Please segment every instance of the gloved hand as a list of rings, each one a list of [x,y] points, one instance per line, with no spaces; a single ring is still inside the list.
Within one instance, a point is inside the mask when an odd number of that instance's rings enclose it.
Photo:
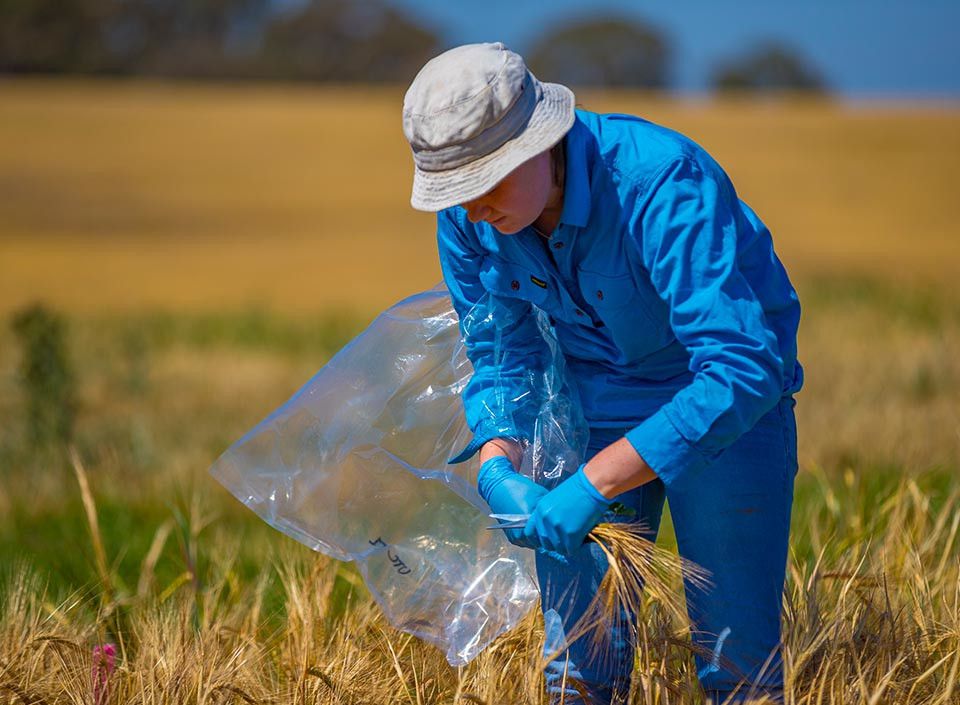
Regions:
[[[583,464],[576,473],[561,483],[538,502],[523,531],[523,538],[530,545],[569,556],[582,545],[589,531],[595,527],[612,502],[597,490],[583,472]]]
[[[547,490],[529,478],[516,472],[510,460],[503,456],[496,456],[483,463],[478,474],[478,489],[481,496],[487,503],[494,514],[531,514],[539,500],[547,494]],[[508,540],[515,545],[531,548],[535,547],[523,537],[523,528],[504,530]]]

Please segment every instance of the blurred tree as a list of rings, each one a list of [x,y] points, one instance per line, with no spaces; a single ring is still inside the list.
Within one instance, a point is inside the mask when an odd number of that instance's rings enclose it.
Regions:
[[[98,69],[104,60],[106,49],[100,29],[104,16],[109,13],[110,0],[0,0],[0,72],[84,72]]]
[[[237,73],[236,61],[230,54],[230,40],[262,22],[270,6],[269,0],[0,0],[0,71],[9,72],[147,73],[169,75],[228,75]]]
[[[711,81],[714,90],[723,91],[764,91],[779,90],[821,93],[826,91],[825,83],[819,72],[808,63],[796,51],[777,43],[770,42],[761,45],[740,57],[721,63],[713,73]]]
[[[277,18],[266,28],[262,49],[262,68],[268,76],[344,82],[359,81],[410,81],[422,65],[440,50],[438,38],[380,0],[312,0],[300,9]]]
[[[248,59],[242,52],[231,52],[232,40],[260,26],[269,11],[270,0],[113,0],[110,15],[104,19],[103,27],[112,62],[109,68],[114,72],[171,76],[216,77],[238,76],[245,72]]]
[[[566,25],[543,36],[527,55],[530,68],[540,79],[572,85],[595,85],[664,88],[668,81],[669,44],[663,35],[654,28],[631,19],[607,18]]]
[[[0,0],[0,72],[99,73],[218,78],[223,77],[260,77],[350,81],[409,81],[424,62],[440,50],[437,37],[386,5],[384,0],[308,0],[278,13],[274,0]]]

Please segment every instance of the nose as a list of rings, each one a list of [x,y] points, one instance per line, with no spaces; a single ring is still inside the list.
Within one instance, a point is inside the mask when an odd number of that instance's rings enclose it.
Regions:
[[[477,202],[470,202],[463,204],[467,211],[467,215],[470,222],[475,223],[485,219],[491,212],[490,208],[484,204]]]

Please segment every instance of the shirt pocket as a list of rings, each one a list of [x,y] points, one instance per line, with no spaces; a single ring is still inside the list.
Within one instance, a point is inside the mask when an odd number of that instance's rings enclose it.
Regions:
[[[483,261],[479,274],[480,281],[487,291],[498,296],[521,299],[530,302],[540,308],[546,310],[550,308],[550,300],[549,283],[544,279],[538,276],[531,270],[521,265],[490,257],[486,257]]]
[[[592,306],[603,323],[611,339],[624,356],[624,361],[637,361],[671,343],[673,338],[666,313],[659,314],[659,299],[652,301],[648,300],[651,296],[656,297],[651,288],[647,291],[637,285],[631,274],[617,275],[602,274],[579,270],[578,279],[583,297]]]

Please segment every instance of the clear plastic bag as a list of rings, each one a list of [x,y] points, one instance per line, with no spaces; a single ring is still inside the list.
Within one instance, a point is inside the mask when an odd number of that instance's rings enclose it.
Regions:
[[[510,545],[502,531],[485,528],[495,523],[476,489],[477,457],[453,466],[447,462],[473,438],[465,420],[461,394],[473,372],[447,290],[439,287],[407,298],[380,315],[290,399],[228,449],[210,469],[215,478],[266,522],[311,548],[344,561],[355,561],[370,591],[393,625],[437,645],[455,667],[471,661],[494,639],[517,624],[539,599],[531,551]],[[588,432],[545,315],[532,309],[539,335],[537,363],[522,371],[523,384],[501,384],[494,373],[486,414],[518,431],[525,452],[521,471],[543,483],[576,470]],[[510,306],[488,295],[464,318],[463,330],[493,336],[495,361],[503,358],[501,328],[510,322]]]

